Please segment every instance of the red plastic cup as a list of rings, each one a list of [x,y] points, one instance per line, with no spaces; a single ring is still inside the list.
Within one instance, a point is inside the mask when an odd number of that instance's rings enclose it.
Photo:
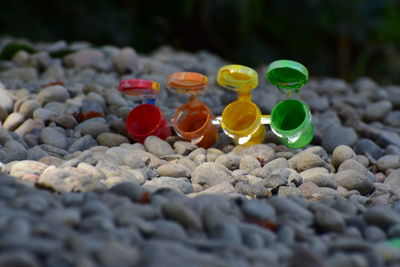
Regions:
[[[147,137],[152,135],[164,139],[171,135],[171,130],[168,125],[167,121],[164,116],[161,110],[157,107],[153,105],[149,104],[141,104],[130,111],[127,117],[126,122],[126,128],[130,138],[137,142],[144,143],[144,141]]]

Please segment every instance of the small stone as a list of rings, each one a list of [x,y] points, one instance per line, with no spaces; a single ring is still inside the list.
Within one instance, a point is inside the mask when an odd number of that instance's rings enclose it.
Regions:
[[[82,68],[91,66],[97,62],[99,62],[103,60],[104,56],[102,52],[98,50],[94,49],[83,49],[68,55],[64,58],[64,62],[65,62],[67,66],[72,67],[78,68]]]
[[[318,193],[319,193],[320,189],[319,188],[315,183],[311,182],[304,181],[306,182],[303,183],[298,187],[300,191],[302,196],[307,199],[309,199],[311,198]]]
[[[49,166],[45,164],[40,162],[29,160],[22,160],[13,164],[10,170],[10,175],[16,177],[21,177],[26,174],[28,173],[32,173],[40,175],[40,174]]]
[[[79,151],[83,151],[91,148],[92,147],[97,146],[97,142],[96,141],[93,137],[89,135],[86,135],[82,137],[73,142],[68,149],[69,152],[73,153]]]
[[[346,225],[343,216],[337,211],[333,209],[323,205],[317,205],[312,208],[314,210],[315,216],[315,222],[317,226],[318,226],[320,230],[329,232],[331,231],[336,232],[340,232],[344,231]]]
[[[267,163],[262,167],[264,168],[268,168],[272,170],[279,169],[288,168],[289,166],[287,159],[283,158],[277,158]]]
[[[93,119],[86,120],[82,122],[75,127],[75,130],[80,130],[82,135],[90,135],[95,138],[102,133],[109,132],[109,126],[105,123],[104,119],[96,118],[91,118]]]
[[[321,167],[325,166],[325,161],[319,156],[315,154],[309,153],[304,153],[300,159],[298,159],[297,164],[297,169],[300,173],[301,172],[308,169],[316,167]]]
[[[385,172],[388,169],[396,169],[400,168],[400,155],[387,155],[378,159],[377,164],[376,164],[379,171]]]
[[[44,104],[50,102],[60,102],[64,103],[69,97],[69,95],[68,90],[64,87],[60,85],[53,85],[55,86],[50,86],[45,88],[40,91],[36,98],[39,103]]]
[[[199,184],[203,186],[205,185],[209,186],[209,187],[220,183],[225,181],[229,182],[234,179],[230,172],[227,168],[220,164],[216,163],[207,162],[200,165],[195,169],[191,176],[192,176],[191,180],[194,184],[195,183]]]
[[[181,141],[176,141],[174,144],[174,148],[176,152],[177,153],[182,155],[186,155],[188,154],[197,148],[197,146],[190,143],[191,142]]]
[[[400,214],[392,209],[388,206],[375,206],[377,207],[373,207],[369,208],[364,212],[363,217],[368,224],[376,225],[377,226],[385,230],[386,230],[390,227],[400,223]]]
[[[7,131],[12,131],[16,129],[24,122],[25,118],[23,114],[15,112],[9,114],[3,124],[4,129],[9,130]]]
[[[374,189],[374,185],[367,177],[367,176],[357,171],[353,170],[346,170],[340,172],[335,175],[335,179],[338,185],[342,186],[348,190],[356,190],[360,192],[360,193],[364,195],[369,193]]]
[[[227,182],[222,182],[218,184],[217,184],[206,189],[198,193],[188,195],[191,197],[195,197],[207,194],[215,194],[228,195],[232,194],[236,192],[234,187],[233,187],[231,183]]]
[[[13,108],[14,102],[15,99],[13,95],[5,89],[0,87],[0,107],[6,112],[11,112]]]
[[[353,170],[365,175],[368,173],[368,169],[354,159],[349,159],[341,163],[338,169],[338,172],[340,172],[348,170]]]
[[[311,212],[294,201],[288,198],[278,197],[273,197],[267,201],[274,207],[279,219],[280,216],[282,221],[283,218],[290,219],[304,225],[310,225],[313,221],[313,216]]]
[[[274,188],[278,186],[285,185],[287,184],[288,180],[288,178],[291,173],[289,170],[290,169],[276,169],[276,170],[272,172],[269,176],[262,181],[263,186],[270,188]]]
[[[193,193],[194,191],[193,187],[189,180],[186,178],[178,178],[162,176],[157,178],[153,178],[152,180],[148,181],[143,185],[144,187],[149,189],[154,188],[154,192],[157,189],[166,187],[174,189],[179,191],[185,194]]]
[[[187,229],[200,229],[202,225],[200,218],[194,212],[183,205],[179,203],[175,202],[169,202],[162,206],[162,211],[164,215],[166,218],[177,222]]]
[[[142,196],[143,190],[138,184],[126,182],[124,183],[120,183],[110,188],[109,191],[110,192],[117,195],[124,196],[130,199],[135,202],[138,202]]]
[[[129,140],[124,136],[114,133],[109,133],[105,132],[98,135],[97,138],[96,138],[99,144],[105,146],[110,147],[114,147],[118,146],[123,143],[129,143]]]
[[[43,128],[40,134],[40,141],[44,144],[50,145],[56,147],[64,149],[67,145],[67,141],[65,135],[55,128],[53,127],[46,127],[44,128]]]
[[[150,136],[148,137],[147,137],[144,143],[144,145],[147,151],[159,157],[170,155],[170,154],[174,154],[174,152],[171,146],[165,141],[155,136]]]
[[[266,202],[261,200],[248,200],[250,201],[246,201],[242,204],[241,209],[246,218],[251,219],[259,219],[272,223],[276,223],[276,213],[273,207]]]
[[[380,242],[385,240],[386,239],[386,235],[385,232],[376,226],[374,225],[368,225],[364,230],[363,234],[366,240],[370,242]]]
[[[119,73],[123,74],[128,73],[136,73],[139,69],[139,60],[137,54],[133,49],[129,47],[125,47],[113,55],[113,62],[115,65]]]
[[[334,179],[332,174],[327,174],[323,175],[315,175],[307,178],[302,181],[307,182],[311,182],[315,184],[319,187],[329,187],[335,189],[338,187],[338,186]]]
[[[1,253],[0,256],[0,266],[16,266],[25,267],[39,267],[40,265],[38,261],[35,256],[31,253],[27,251],[9,250],[11,251],[6,251]]]
[[[241,182],[239,182],[235,184],[235,189],[237,193],[249,196],[253,198],[266,198],[271,196],[272,194],[270,190],[266,188],[262,187],[261,187],[258,185],[254,185]]]
[[[179,177],[186,177],[189,175],[184,167],[179,164],[164,164],[166,165],[161,165],[161,166],[157,168],[157,172],[158,172],[160,176]]]
[[[367,105],[364,115],[364,119],[368,121],[378,121],[383,119],[392,109],[392,104],[390,101],[384,100],[386,101],[382,101]]]
[[[243,170],[248,171],[248,172],[256,168],[260,168],[261,166],[260,161],[256,158],[254,156],[248,155],[246,155],[241,158],[239,168]]]
[[[397,196],[398,197],[400,197],[400,182],[399,184],[400,178],[400,169],[398,169],[389,174],[383,183],[389,186]]]
[[[376,160],[383,156],[384,152],[384,150],[377,145],[372,141],[369,139],[362,138],[364,139],[359,139],[356,143],[354,147],[354,151],[355,153],[364,155],[368,154],[373,158]]]
[[[339,145],[333,150],[332,155],[332,163],[335,168],[338,168],[342,162],[343,162],[356,156],[356,155],[352,149],[352,148],[346,145]]]
[[[274,159],[275,153],[274,149],[264,144],[257,144],[244,149],[240,155],[241,156],[249,155],[254,157],[259,160],[262,166],[273,159]]]
[[[322,136],[322,145],[328,152],[332,152],[334,149],[340,145],[344,145],[351,146],[357,141],[357,135],[354,129],[348,127],[338,126],[334,126],[328,127],[324,132]]]
[[[0,154],[0,162],[7,163],[16,160],[25,160],[27,157],[27,150],[23,145],[18,142],[13,140],[8,140],[10,141],[6,141],[2,149]]]
[[[301,196],[302,192],[296,187],[290,186],[280,186],[278,190],[278,194],[277,195],[281,197],[286,197],[295,195],[296,196]]]
[[[389,113],[388,113],[384,120],[385,123],[393,127],[400,127],[400,111],[396,110],[397,111],[393,111]]]
[[[221,164],[227,168],[232,171],[238,169],[242,158],[232,153],[228,153],[230,154],[224,154],[218,157],[215,161],[217,163]]]

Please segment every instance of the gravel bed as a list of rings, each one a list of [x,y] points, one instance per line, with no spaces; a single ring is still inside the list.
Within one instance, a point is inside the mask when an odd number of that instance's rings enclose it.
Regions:
[[[164,141],[154,136],[148,137],[143,144],[132,142],[126,133],[124,121],[130,110],[140,104],[139,100],[121,94],[117,89],[118,81],[128,78],[153,79],[163,86],[156,102],[169,119],[188,98],[166,90],[165,85],[168,74],[179,71],[196,71],[207,75],[211,84],[201,99],[217,114],[221,114],[225,106],[236,98],[235,94],[219,87],[214,81],[218,68],[229,63],[205,50],[192,54],[163,47],[148,55],[140,55],[134,49],[109,46],[95,47],[85,42],[35,43],[4,37],[0,39],[0,50],[14,40],[28,45],[36,51],[30,54],[21,50],[10,59],[0,61],[0,266],[78,266],[82,267],[103,266],[285,266],[293,267],[324,266],[352,266],[359,267],[400,266],[400,85],[381,86],[366,76],[350,84],[334,78],[314,78],[302,89],[301,98],[312,110],[315,136],[311,144],[303,149],[289,149],[281,144],[268,127],[265,143],[249,147],[235,146],[220,129],[218,142],[211,149],[200,148],[175,136]],[[260,85],[254,92],[253,99],[266,114],[284,97],[275,87],[260,79]],[[50,57],[61,51],[74,51],[62,57]],[[259,77],[264,77],[266,66],[259,66]]]

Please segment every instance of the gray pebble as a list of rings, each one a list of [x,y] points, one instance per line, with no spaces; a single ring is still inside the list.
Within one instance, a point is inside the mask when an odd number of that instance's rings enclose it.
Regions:
[[[256,158],[254,156],[248,155],[246,155],[241,158],[239,168],[243,170],[248,171],[248,172],[254,169],[262,167],[261,166],[260,161]]]
[[[356,156],[356,155],[352,149],[352,148],[346,145],[339,145],[333,150],[332,155],[332,163],[335,168],[338,168],[342,162],[343,162]]]
[[[351,146],[355,144],[357,140],[357,135],[354,129],[348,127],[338,126],[334,126],[327,128],[324,132],[322,138],[322,145],[328,152],[332,152],[336,147],[340,145],[344,145]]]
[[[301,159],[300,157],[297,161],[297,167],[296,169],[300,172],[305,171],[305,170],[317,167],[321,167],[325,166],[325,161],[319,156],[315,154],[311,153],[303,153]]]
[[[157,168],[157,172],[158,172],[160,176],[179,177],[188,177],[188,175],[189,175],[184,167],[179,164],[171,164],[173,163],[169,164],[161,165],[161,166]]]
[[[96,139],[99,144],[105,146],[110,147],[114,147],[118,146],[123,143],[129,143],[129,141],[126,137],[119,134],[113,133],[109,133],[105,132],[100,134],[99,134]]]
[[[58,102],[60,102],[64,103],[69,97],[69,95],[68,91],[65,87],[58,85],[54,85],[56,86],[51,86],[47,87],[40,91],[40,92],[37,96],[37,101],[42,104],[53,101]]]
[[[67,141],[65,135],[60,131],[55,128],[51,127],[45,127],[47,128],[43,128],[40,134],[40,139],[43,144],[45,144],[59,148],[64,149],[65,149],[67,145]]]
[[[273,159],[274,159],[275,153],[274,149],[273,149],[267,145],[263,144],[258,144],[247,148],[242,151],[241,156],[248,155],[252,156],[256,158],[260,161],[262,166],[267,163]]]
[[[217,163],[221,164],[230,170],[233,171],[239,168],[240,163],[242,158],[232,153],[228,153],[230,154],[224,154],[218,157],[215,161]]]
[[[335,175],[335,179],[338,185],[342,186],[348,190],[356,190],[360,192],[362,194],[367,194],[371,192],[374,188],[374,184],[367,178],[367,176],[357,171],[353,170],[347,170],[340,172]]]
[[[220,183],[225,181],[229,182],[234,179],[230,172],[227,168],[220,164],[207,162],[200,165],[195,169],[191,176],[192,176],[191,181],[198,184],[202,185],[212,186]]]
[[[393,210],[388,206],[376,206],[378,207],[373,207],[369,208],[364,212],[363,217],[368,224],[376,225],[377,226],[385,230],[392,226],[400,223],[400,214],[397,212]]]
[[[392,108],[392,104],[391,102],[386,100],[387,101],[382,101],[367,105],[366,110],[365,108],[364,118],[368,121],[377,121],[381,120],[390,112]]]
[[[379,171],[385,172],[388,169],[396,169],[400,168],[400,155],[386,155],[378,159],[377,163],[377,167]]]
[[[194,191],[193,187],[189,180],[186,178],[178,178],[172,177],[162,176],[158,178],[153,178],[152,180],[148,181],[144,184],[144,188],[150,188],[154,187],[154,189],[157,189],[166,187],[174,189],[179,191],[185,194],[193,193]]]
[[[283,158],[277,158],[267,163],[262,167],[264,168],[268,168],[272,170],[279,169],[288,168],[289,166],[287,159]]]
[[[144,143],[144,145],[147,151],[159,157],[165,156],[167,155],[174,154],[174,152],[171,146],[165,141],[155,136],[150,136],[148,137],[147,137]]]
[[[355,144],[354,148],[354,152],[358,154],[366,155],[367,153],[373,158],[376,160],[383,156],[384,150],[374,143],[372,140],[363,138],[364,139],[359,139]]]

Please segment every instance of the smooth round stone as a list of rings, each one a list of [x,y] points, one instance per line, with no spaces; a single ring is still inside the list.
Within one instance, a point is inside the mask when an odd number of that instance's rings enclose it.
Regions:
[[[18,112],[22,114],[26,117],[32,117],[33,113],[36,109],[40,108],[41,106],[38,102],[38,101],[34,99],[30,99],[25,101],[21,104],[21,105],[18,110]]]
[[[345,161],[339,166],[339,167],[337,171],[340,172],[347,170],[353,170],[365,175],[368,173],[368,169],[356,160],[354,159],[349,159]]]
[[[400,127],[400,111],[396,110],[397,111],[393,111],[389,113],[388,113],[384,120],[385,123],[393,127]]]
[[[79,127],[82,135],[89,135],[95,138],[99,135],[103,133],[109,132],[109,128],[108,125],[103,122],[90,119],[92,120],[87,120],[79,124],[78,125],[75,129],[76,131],[77,127]]]
[[[96,141],[93,137],[89,135],[86,135],[76,140],[72,143],[68,149],[69,152],[74,153],[72,152],[82,151],[86,150],[98,145]]]
[[[363,234],[366,240],[372,242],[378,242],[383,241],[386,239],[386,235],[385,232],[378,227],[374,225],[369,225],[371,226],[367,226],[364,230],[364,232]]]
[[[216,163],[207,162],[200,165],[195,169],[191,175],[192,176],[191,180],[193,183],[197,183],[203,186],[204,185],[211,186],[227,181],[225,182],[229,182],[234,179],[230,172],[227,168],[220,164]]]
[[[44,144],[64,149],[67,145],[67,141],[65,135],[58,130],[53,127],[45,127],[47,128],[43,128],[40,134],[40,141]]]
[[[301,158],[298,159],[297,164],[297,170],[300,172],[305,171],[305,170],[317,167],[322,167],[326,165],[325,161],[319,156],[315,154],[311,153],[304,153]]]
[[[257,144],[244,149],[240,154],[240,156],[242,156],[249,155],[254,157],[259,160],[262,166],[268,162],[274,159],[275,153],[274,149],[267,145],[263,144]]]
[[[374,184],[369,180],[367,176],[355,170],[345,170],[336,174],[335,177],[337,184],[347,189],[348,190],[356,190],[360,192],[360,193],[364,195],[370,193],[374,188]]]
[[[369,208],[363,213],[363,217],[368,224],[375,225],[385,230],[386,230],[393,226],[400,224],[400,214],[386,205],[381,205],[383,206],[378,206]]]
[[[342,162],[343,162],[356,156],[356,155],[352,149],[352,148],[346,145],[340,145],[334,149],[332,153],[332,163],[335,168],[338,168]]]
[[[197,146],[190,143],[191,142],[181,141],[177,141],[173,143],[175,144],[173,145],[176,152],[177,153],[182,155],[186,155],[197,148]]]
[[[123,143],[129,143],[129,140],[124,136],[117,134],[113,133],[109,133],[105,132],[98,135],[97,138],[96,138],[99,144],[105,146],[110,147],[114,147],[118,146]]]
[[[137,72],[139,68],[139,62],[137,54],[133,49],[129,47],[125,47],[115,54],[114,54],[113,58],[113,62],[117,68],[118,72],[122,74],[127,73]]]
[[[384,172],[388,169],[396,169],[400,168],[400,155],[387,155],[378,159],[377,164],[376,163],[378,170]]]
[[[11,161],[18,160],[22,160],[26,159],[27,155],[27,150],[23,145],[18,142],[13,140],[8,140],[10,141],[6,141],[2,149],[0,154],[0,162],[7,163]]]
[[[10,171],[10,175],[16,177],[20,177],[27,173],[34,173],[39,175],[49,166],[45,164],[37,161],[27,160],[23,160],[17,162],[12,165]]]
[[[160,176],[179,177],[188,177],[189,174],[184,167],[179,164],[164,164],[166,165],[161,165],[161,166],[157,168],[157,172],[158,172]]]
[[[71,115],[67,114],[58,114],[60,115],[51,116],[48,118],[52,121],[53,121],[59,125],[66,129],[73,129],[78,123],[76,119]]]
[[[392,103],[389,101],[381,101],[379,102],[367,105],[364,115],[365,120],[370,121],[378,121],[383,119],[392,109]]]
[[[174,189],[179,191],[185,194],[193,193],[194,191],[193,187],[189,180],[186,178],[179,178],[162,176],[160,177],[151,179],[150,181],[145,182],[144,187],[150,189],[150,190],[150,191],[154,191],[160,188],[164,188],[166,187]],[[153,187],[154,190],[151,190]]]
[[[242,158],[232,153],[228,153],[230,154],[224,154],[219,156],[215,161],[215,162],[220,164],[232,171],[238,169]]]
[[[258,200],[248,200],[250,201],[246,201],[241,205],[241,209],[243,213],[247,218],[252,219],[259,219],[272,223],[276,223],[277,219],[276,213],[273,207],[264,201]]]
[[[286,168],[290,167],[289,166],[287,159],[283,158],[279,157],[281,158],[277,158],[267,163],[262,167],[264,168],[268,168],[272,170]]]
[[[371,156],[376,160],[380,158],[384,154],[384,150],[374,143],[372,140],[363,138],[364,139],[359,139],[356,143],[354,147],[354,151],[356,154],[360,154],[364,155],[367,153]]]
[[[165,141],[155,136],[150,136],[145,139],[144,145],[147,151],[157,156],[158,157],[166,156],[171,154],[175,154],[171,146]]]
[[[50,86],[45,88],[40,91],[36,98],[38,102],[43,104],[49,102],[59,102],[63,103],[69,98],[69,94],[67,89],[63,86],[59,85],[54,85],[56,86]]]
[[[34,254],[30,252],[24,250],[20,251],[16,250],[11,250],[0,254],[0,266],[16,266],[33,267],[37,267],[41,266]]]
[[[357,140],[357,135],[354,129],[348,127],[338,126],[331,126],[325,130],[322,136],[322,145],[328,152],[332,152],[334,149],[340,145],[344,145],[351,146],[355,144]]]
[[[248,172],[254,169],[262,167],[261,166],[260,161],[256,158],[254,156],[248,155],[246,155],[241,158],[239,168],[243,170],[248,171]]]
[[[318,186],[315,183],[311,182],[304,181],[298,188],[299,188],[301,194],[304,198],[309,199],[313,197],[318,193],[320,192],[320,190]]]
[[[3,110],[7,112],[11,112],[13,109],[14,102],[14,98],[12,94],[10,93],[5,89],[0,87],[0,106]]]
[[[54,111],[50,109],[46,108],[39,108],[35,110],[34,110],[32,115],[34,119],[39,119],[45,121],[49,120],[49,119],[57,116],[58,114]]]
[[[328,232],[342,232],[345,228],[346,225],[343,216],[337,211],[333,209],[323,205],[318,205],[312,208],[314,210],[315,216],[315,221],[317,226],[320,230]]]
[[[23,114],[15,112],[14,112],[10,114],[9,114],[3,124],[4,129],[11,131],[15,130],[19,126],[24,122],[25,118]]]
[[[126,183],[120,183],[110,188],[109,191],[110,192],[117,195],[124,196],[130,199],[135,202],[139,201],[144,191],[143,190],[138,184],[134,183],[124,182]]]

